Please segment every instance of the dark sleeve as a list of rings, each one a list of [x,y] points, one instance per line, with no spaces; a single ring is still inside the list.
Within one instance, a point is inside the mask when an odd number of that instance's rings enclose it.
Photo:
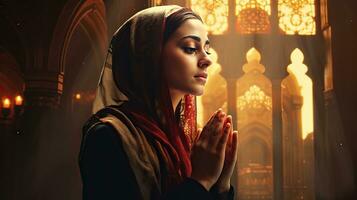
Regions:
[[[126,199],[140,199],[137,185],[135,177],[129,165],[128,159],[124,151],[119,137],[112,126],[104,124],[98,124],[83,136],[82,145],[80,156],[80,167],[83,184],[83,200],[111,200],[118,199],[125,196]]]
[[[132,170],[129,163],[128,158],[123,148],[120,138],[112,126],[103,123],[95,126],[89,132],[85,134],[82,140],[82,144],[80,156],[80,167],[83,184],[83,200],[111,200],[124,198],[127,199],[141,199],[139,195],[139,188]],[[204,187],[193,179],[187,178],[180,184],[175,187],[162,197],[161,199],[172,200],[214,199],[212,193],[207,191]]]
[[[218,192],[215,187],[212,187],[212,190],[211,188],[210,192],[214,200],[233,200],[234,198],[234,190],[233,186],[231,186],[229,191],[222,193],[218,193]]]
[[[213,198],[212,194],[208,191],[199,183],[193,179],[189,178],[186,178],[183,182],[171,190],[165,195],[163,199],[168,200],[193,200],[202,199],[209,200],[213,200]]]

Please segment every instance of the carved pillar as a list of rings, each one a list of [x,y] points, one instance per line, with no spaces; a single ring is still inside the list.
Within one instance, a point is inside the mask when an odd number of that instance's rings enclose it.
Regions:
[[[236,95],[236,85],[237,79],[233,78],[227,78],[227,112],[231,115],[232,115],[233,126],[236,130],[237,129],[238,121],[237,114]],[[231,180],[231,182],[234,188],[237,189],[238,187],[238,177],[237,170],[238,172],[238,167],[236,166],[233,174]]]
[[[53,72],[31,72],[25,74],[24,112],[20,120],[19,133],[13,143],[14,166],[13,167],[14,175],[13,180],[17,183],[15,192],[14,190],[15,199],[35,199],[34,196],[29,197],[33,188],[35,187],[32,186],[34,179],[38,174],[36,174],[36,168],[38,149],[44,136],[52,134],[60,122],[59,106],[61,93],[62,93],[63,75]]]
[[[273,139],[273,181],[274,185],[273,200],[283,200],[283,174],[282,151],[282,119],[281,96],[281,78],[272,79],[272,91],[273,113],[272,121]]]
[[[238,123],[237,116],[237,108],[236,101],[237,97],[236,92],[236,84],[237,80],[233,78],[228,78],[227,81],[227,112],[231,115],[232,115],[233,122],[233,126],[234,126],[236,130],[238,126],[237,121]]]
[[[288,115],[287,119],[285,126],[289,126],[284,134],[284,155],[283,167],[284,169],[284,197],[291,200],[298,199],[304,199],[304,191],[303,154],[302,124],[301,108],[303,104],[303,96],[292,95],[289,97],[288,108],[290,110],[286,110],[287,115]]]

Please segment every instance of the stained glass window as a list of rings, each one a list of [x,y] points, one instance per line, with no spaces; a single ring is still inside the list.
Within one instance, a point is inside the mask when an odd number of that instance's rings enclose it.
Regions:
[[[240,96],[237,101],[237,106],[240,110],[249,109],[260,109],[264,108],[268,110],[271,110],[272,106],[272,101],[271,97],[266,95],[257,85],[253,85],[243,94],[245,95]]]
[[[228,28],[228,0],[191,0],[190,2],[191,8],[201,16],[206,25],[209,32],[216,35],[224,33]]]
[[[268,33],[270,30],[270,21],[269,17],[271,13],[270,0],[236,0],[236,14],[237,18],[236,27],[238,32],[243,34],[258,33]]]
[[[315,7],[314,0],[278,0],[278,8],[279,26],[282,31],[286,34],[291,35],[295,34],[302,35],[314,35],[316,31],[315,16]]]

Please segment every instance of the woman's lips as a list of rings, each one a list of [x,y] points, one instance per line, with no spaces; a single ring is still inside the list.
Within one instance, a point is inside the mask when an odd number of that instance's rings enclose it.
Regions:
[[[194,76],[196,80],[197,80],[203,83],[206,83],[208,75],[206,73],[203,73],[199,74],[195,76]]]
[[[203,72],[202,73],[198,73],[198,74],[194,76],[196,77],[201,77],[207,79],[208,75],[207,73]]]

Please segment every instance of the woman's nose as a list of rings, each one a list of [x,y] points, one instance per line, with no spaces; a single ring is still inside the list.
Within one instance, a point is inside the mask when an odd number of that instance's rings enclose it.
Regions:
[[[205,68],[209,67],[212,63],[212,61],[210,57],[207,53],[204,52],[203,55],[199,61],[198,66],[201,68]]]

